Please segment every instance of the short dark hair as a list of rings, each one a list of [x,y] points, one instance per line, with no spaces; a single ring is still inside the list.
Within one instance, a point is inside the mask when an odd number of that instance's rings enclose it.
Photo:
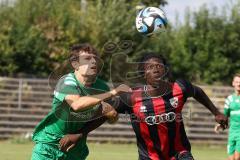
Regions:
[[[240,73],[235,73],[237,74],[234,74],[233,78],[238,77],[240,77]]]
[[[165,58],[165,57],[160,54],[158,54],[154,52],[147,52],[143,54],[142,57],[137,61],[140,62],[138,66],[138,71],[142,74],[144,74],[144,66],[145,62],[149,60],[150,59],[155,58],[160,60],[164,65],[165,66],[167,66],[167,62]]]
[[[69,60],[70,62],[75,61],[77,61],[79,57],[79,52],[82,51],[88,52],[88,53],[96,55],[98,54],[96,49],[88,43],[83,43],[81,44],[76,44],[70,47],[70,51]]]

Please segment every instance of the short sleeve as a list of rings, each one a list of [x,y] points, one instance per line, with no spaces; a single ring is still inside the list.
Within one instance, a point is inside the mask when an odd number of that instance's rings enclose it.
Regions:
[[[80,95],[82,90],[78,89],[78,86],[76,80],[70,75],[68,75],[66,76],[61,77],[56,86],[54,92],[54,97],[63,102],[67,94],[68,95]]]
[[[191,82],[187,80],[183,79],[179,79],[178,81],[177,79],[177,82],[180,86],[182,89],[184,93],[184,95],[186,98],[189,97],[193,97],[194,95],[194,88]]]
[[[228,96],[225,101],[224,108],[224,115],[229,117],[230,115],[230,104],[232,101],[232,96]]]

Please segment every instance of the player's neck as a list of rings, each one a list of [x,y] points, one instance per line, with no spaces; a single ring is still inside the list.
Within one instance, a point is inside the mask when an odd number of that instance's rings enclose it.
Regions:
[[[93,83],[94,82],[96,77],[85,76],[80,73],[76,71],[74,73],[76,77],[77,80],[82,84],[84,85],[82,86],[90,87]]]
[[[240,91],[238,91],[236,90],[235,92],[237,96],[240,96]]]
[[[167,93],[167,92],[170,88],[170,84],[166,82],[163,82],[161,83],[157,86],[150,85],[148,84],[146,88],[147,89],[146,91],[149,96],[154,97],[161,96]]]

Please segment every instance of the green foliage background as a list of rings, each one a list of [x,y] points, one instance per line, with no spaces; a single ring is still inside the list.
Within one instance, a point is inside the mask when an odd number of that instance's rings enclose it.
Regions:
[[[152,50],[162,54],[169,59],[174,76],[187,78],[198,83],[221,83],[226,84],[230,82],[233,74],[240,71],[240,0],[230,1],[227,6],[223,8],[209,8],[202,6],[200,10],[195,12],[185,11],[185,21],[181,23],[178,21],[174,24],[169,23],[167,32],[148,38],[142,36],[136,31],[135,26],[136,6],[140,4],[144,4],[149,6],[168,5],[166,0],[154,0],[148,1],[142,0],[110,0],[106,1],[102,0],[37,0],[17,0],[13,3],[2,3],[0,7],[0,75],[5,76],[21,76],[32,75],[38,77],[46,77],[56,68],[61,66],[68,56],[68,49],[72,44],[86,42],[93,44],[99,51],[105,63],[103,70],[104,74],[102,75],[105,79],[109,78],[109,63],[112,53],[104,52],[104,45],[109,42],[119,43],[122,40],[132,40],[133,44],[133,50],[129,53],[130,59],[134,59],[140,55],[144,50]]]

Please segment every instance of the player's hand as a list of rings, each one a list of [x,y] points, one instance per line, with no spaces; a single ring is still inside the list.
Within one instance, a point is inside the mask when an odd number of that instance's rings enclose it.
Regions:
[[[104,102],[101,102],[102,106],[102,114],[109,119],[115,119],[118,115],[118,114],[114,108],[108,103]]]
[[[228,129],[228,118],[222,114],[220,113],[216,115],[215,118],[216,121],[220,126],[224,131],[227,127]]]
[[[116,96],[117,95],[124,92],[132,92],[132,90],[128,85],[122,84],[120,85],[111,91],[110,91],[112,95]]]
[[[215,125],[214,129],[215,133],[219,134],[221,127],[221,126],[222,125],[219,124]]]
[[[119,118],[117,115],[116,117],[110,118],[109,117],[107,121],[109,124],[113,124],[117,122]]]
[[[102,104],[102,114],[109,119],[106,121],[111,124],[116,123],[118,119],[118,114],[114,108],[109,104],[105,102],[100,103]]]
[[[59,142],[59,149],[64,152],[68,152],[71,148],[73,148],[82,137],[84,135],[80,134],[68,134],[66,135],[62,138],[61,139]]]

